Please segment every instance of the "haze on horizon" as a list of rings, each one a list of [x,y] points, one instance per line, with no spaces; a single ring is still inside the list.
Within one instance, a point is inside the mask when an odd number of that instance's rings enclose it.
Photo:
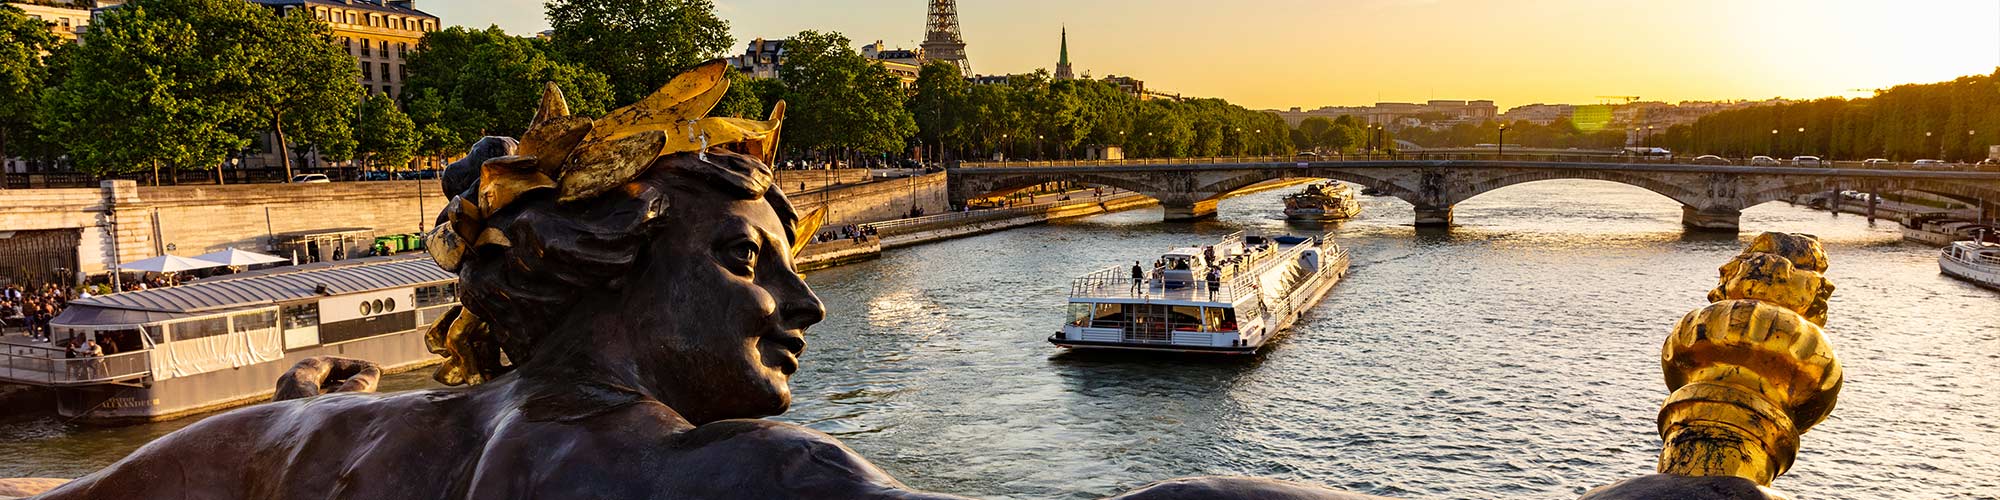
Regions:
[[[1492,99],[1504,108],[1539,102],[1585,104],[1609,101],[1598,96],[1636,96],[1657,101],[1864,97],[1874,89],[1994,72],[2000,65],[2000,2],[1985,0],[1872,1],[1868,0],[1539,0],[1531,2],[1483,0],[1259,0],[1235,3],[1189,0],[959,0],[960,17],[974,70],[983,74],[1020,73],[1056,65],[1060,28],[1068,26],[1071,58],[1079,74],[1135,76],[1151,89],[1197,97],[1220,97],[1256,110],[1450,99]],[[858,45],[882,39],[893,47],[915,48],[923,36],[926,1],[918,0],[716,0],[718,14],[730,22],[738,53],[749,39],[779,39],[806,29],[842,32]],[[548,29],[540,0],[427,0],[418,5],[451,25],[483,28],[491,24],[523,36]]]

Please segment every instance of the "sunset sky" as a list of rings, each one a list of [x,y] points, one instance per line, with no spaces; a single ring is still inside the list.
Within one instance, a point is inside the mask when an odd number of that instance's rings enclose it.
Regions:
[[[1061,26],[1069,26],[1071,56],[1078,73],[1136,75],[1153,89],[1191,96],[1221,97],[1252,108],[1316,107],[1434,99],[1493,99],[1503,108],[1538,102],[1583,104],[1604,101],[1599,96],[1631,95],[1662,101],[1865,96],[1872,89],[1903,83],[1925,83],[1993,72],[2000,63],[2000,0],[1144,0],[960,0],[960,15],[974,71],[991,75],[1054,67]],[[842,32],[859,44],[878,40],[913,49],[924,35],[924,0],[715,0],[740,45],[754,38],[781,38],[805,29]],[[519,35],[548,29],[540,0],[425,0],[417,4],[449,25],[483,27],[494,24]]]

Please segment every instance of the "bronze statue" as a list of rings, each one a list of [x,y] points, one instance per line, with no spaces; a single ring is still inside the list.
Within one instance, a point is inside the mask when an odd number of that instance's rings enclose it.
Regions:
[[[792,258],[819,223],[817,214],[798,215],[773,183],[770,167],[783,117],[782,103],[767,121],[703,117],[727,90],[726,67],[718,61],[681,75],[655,96],[596,120],[570,116],[552,85],[531,128],[520,141],[486,138],[446,176],[446,192],[455,196],[427,241],[438,264],[459,274],[461,307],[443,316],[426,339],[446,360],[434,376],[455,388],[374,395],[366,367],[332,360],[302,364],[280,387],[289,399],[227,412],[158,439],[109,467],[47,492],[42,498],[351,498],[355,499],[670,498],[957,498],[909,489],[830,436],[802,427],[757,418],[785,412],[808,328],[824,318],[822,305],[792,266]],[[1691,498],[1685,488],[1738,488],[1735,494],[1702,498],[1749,498],[1787,463],[1797,435],[1832,408],[1833,390],[1776,392],[1803,381],[1838,389],[1838,369],[1783,371],[1803,365],[1756,361],[1769,386],[1725,373],[1738,337],[1703,337],[1735,314],[1783,315],[1756,302],[1780,288],[1745,286],[1803,258],[1782,263],[1760,257],[1738,260],[1736,282],[1726,279],[1716,305],[1690,315],[1670,342],[1665,364],[1676,391],[1661,419],[1673,457],[1662,458],[1661,474],[1622,483],[1590,494],[1600,499]],[[1282,481],[1244,478],[1195,478],[1161,482],[1117,499],[1231,498],[1290,499],[1375,499]],[[1769,434],[1729,435],[1721,426],[1772,417],[1771,406],[1790,419]],[[1700,458],[1718,452],[1782,451],[1786,460],[1728,463]],[[1804,271],[1794,271],[1782,299],[1823,296]],[[1793,320],[1787,332],[1817,334],[1817,327]],[[326,380],[365,379],[345,393]],[[1744,387],[1775,399],[1756,404]],[[1812,310],[1783,300],[1784,312]]]

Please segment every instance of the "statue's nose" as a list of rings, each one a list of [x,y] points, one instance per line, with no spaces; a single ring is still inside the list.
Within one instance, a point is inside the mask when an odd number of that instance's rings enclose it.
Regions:
[[[794,278],[779,292],[779,321],[785,329],[803,329],[820,322],[825,319],[825,310],[823,304],[802,280]]]

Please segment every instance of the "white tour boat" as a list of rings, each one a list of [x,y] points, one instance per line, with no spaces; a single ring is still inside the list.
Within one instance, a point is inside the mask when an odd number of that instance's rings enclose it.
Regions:
[[[1987,288],[2000,289],[2000,245],[1976,240],[1970,241],[1960,241],[1954,242],[1942,249],[1939,259],[1939,267],[1944,274],[1968,281]]]
[[[1348,272],[1349,255],[1327,235],[1310,236],[1246,234],[1239,232],[1212,246],[1182,248],[1166,253],[1151,270],[1141,268],[1141,278],[1134,280],[1131,266],[1108,267],[1073,280],[1069,303],[1069,322],[1047,340],[1060,347],[1079,349],[1110,349],[1254,355],[1320,300]]]
[[[1285,207],[1284,212],[1290,220],[1323,221],[1352,218],[1359,214],[1361,207],[1352,187],[1338,181],[1330,181],[1310,185],[1301,192],[1289,195],[1284,198]]]
[[[1953,242],[1973,239],[1978,233],[1985,232],[1990,234],[1995,230],[1993,226],[1970,221],[1954,219],[1943,213],[1923,213],[1907,215],[1901,226],[1901,233],[1905,240],[1937,246],[1946,246]]]

